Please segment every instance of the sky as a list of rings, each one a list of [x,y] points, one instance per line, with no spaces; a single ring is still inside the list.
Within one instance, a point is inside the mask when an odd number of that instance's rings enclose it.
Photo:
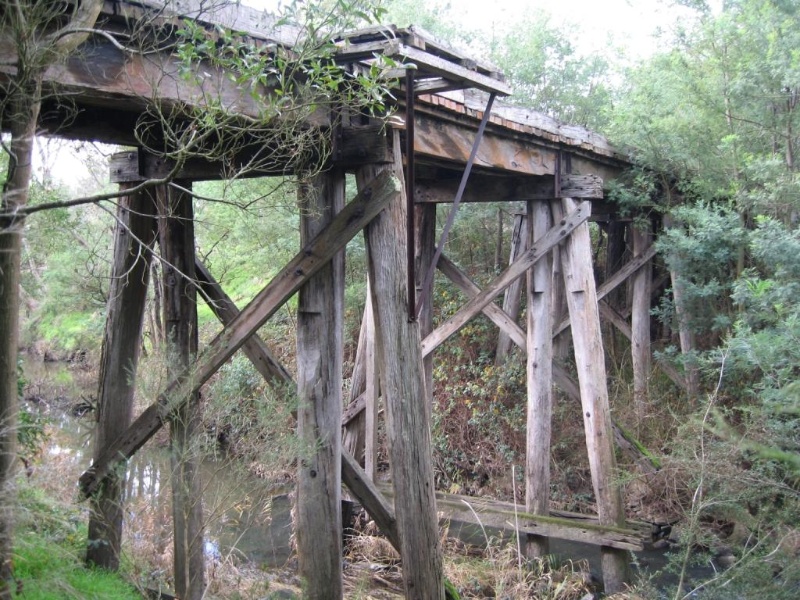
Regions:
[[[474,29],[481,28],[489,31],[502,29],[504,23],[511,23],[528,13],[541,10],[551,13],[554,25],[569,24],[575,28],[575,47],[585,54],[605,50],[610,42],[617,48],[622,49],[630,60],[646,57],[658,50],[659,42],[654,34],[659,28],[667,30],[681,17],[680,12],[670,9],[668,0],[496,0],[492,3],[485,0],[418,0],[430,4],[451,2],[457,9],[449,12],[462,20],[464,26]],[[82,166],[85,157],[68,156],[59,152],[59,158],[51,168],[56,179],[68,182],[73,187],[80,186],[80,181],[89,174]],[[260,9],[275,10],[281,0],[239,0],[244,4]],[[414,23],[395,23],[403,28]],[[37,157],[37,166],[41,169],[42,159]],[[712,0],[712,4],[718,4],[723,0]]]
[[[668,0],[497,0],[493,3],[486,0],[419,0],[431,4],[444,4],[450,2],[459,9],[452,12],[461,18],[466,26],[473,28],[484,28],[489,31],[533,11],[545,11],[551,14],[555,25],[565,23],[577,26],[575,44],[581,51],[592,52],[608,44],[611,37],[616,47],[622,47],[631,58],[646,57],[658,49],[658,40],[653,35],[659,28],[668,29],[681,15],[681,11],[668,7]],[[242,4],[262,9],[275,10],[279,0],[241,0]],[[711,5],[718,4],[723,0],[712,0]],[[400,26],[407,26],[413,23],[395,23]]]

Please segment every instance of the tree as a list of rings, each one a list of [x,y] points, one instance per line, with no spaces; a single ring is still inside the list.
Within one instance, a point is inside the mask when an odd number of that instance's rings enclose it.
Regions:
[[[14,479],[16,467],[16,427],[18,407],[17,376],[17,349],[19,337],[19,297],[22,218],[14,214],[28,202],[32,170],[33,145],[41,107],[43,76],[47,69],[74,51],[87,36],[86,29],[93,26],[103,5],[102,0],[90,0],[65,6],[60,3],[44,3],[33,0],[18,0],[0,12],[0,28],[9,34],[16,44],[17,56],[14,75],[1,84],[4,99],[2,128],[11,132],[6,148],[9,160],[2,192],[0,227],[0,272],[3,278],[0,288],[0,336],[3,345],[0,349],[0,496],[0,598],[10,598],[13,580],[12,550],[13,544]]]

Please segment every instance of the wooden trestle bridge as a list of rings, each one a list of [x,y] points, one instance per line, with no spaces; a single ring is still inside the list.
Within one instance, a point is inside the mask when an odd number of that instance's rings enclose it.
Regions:
[[[628,165],[601,136],[495,100],[512,92],[495,69],[446,48],[419,31],[388,26],[353,33],[341,41],[338,60],[355,65],[377,52],[416,66],[399,74],[395,117],[388,126],[357,114],[334,123],[321,114],[317,125],[335,127],[333,148],[326,168],[298,191],[304,207],[299,252],[247,306],[238,309],[194,253],[191,182],[225,177],[226,164],[189,160],[173,177],[184,191],[165,184],[142,189],[140,183],[175,171],[164,155],[133,150],[114,156],[111,179],[132,192],[121,198],[101,371],[97,442],[93,465],[79,481],[95,510],[89,537],[118,550],[121,529],[120,462],[130,457],[165,424],[170,425],[173,447],[186,446],[196,425],[195,401],[200,387],[240,348],[269,382],[295,385],[299,396],[298,433],[316,451],[298,466],[296,535],[300,569],[310,598],[341,598],[341,483],[364,505],[402,557],[406,593],[409,598],[442,598],[442,571],[430,439],[430,399],[435,349],[477,315],[484,313],[499,327],[501,354],[514,344],[527,353],[528,409],[526,504],[520,518],[530,555],[546,554],[548,536],[578,539],[601,545],[606,590],[619,590],[628,577],[629,550],[640,547],[644,534],[626,521],[618,483],[599,320],[607,319],[632,339],[636,394],[644,394],[650,365],[651,232],[628,228],[633,252],[623,265],[626,225],[603,198],[603,184],[619,176]],[[294,33],[275,28],[268,16],[240,6],[199,14],[194,1],[174,2],[108,0],[97,26],[109,34],[92,36],[67,62],[47,72],[46,85],[53,91],[42,110],[42,128],[62,137],[137,146],[136,123],[154,102],[161,107],[202,104],[204,90],[179,75],[179,63],[169,48],[145,54],[123,51],[113,39],[147,16],[148,27],[167,27],[179,13],[210,27],[219,23],[264,44],[292,44]],[[437,241],[434,228],[440,203],[453,215],[461,203],[526,201],[527,213],[517,217],[510,265],[482,290],[441,253],[452,218]],[[550,426],[554,384],[580,402],[598,514],[593,520],[549,513]],[[165,265],[165,320],[178,355],[170,383],[144,412],[132,418],[132,375],[138,357],[150,254],[137,248],[151,248],[158,239]],[[203,592],[202,517],[192,462],[175,464],[176,587],[181,598],[200,598]],[[351,398],[342,398],[343,249],[362,230],[366,236],[370,297],[363,320]],[[299,293],[296,383],[255,332],[295,293]],[[393,503],[373,484],[378,391],[386,405]],[[432,316],[434,266],[470,298],[460,310],[434,331]],[[221,103],[245,116],[257,113],[253,100],[220,72],[208,68]],[[596,286],[588,221],[600,221],[609,238],[607,263],[615,268]],[[224,330],[205,347],[197,348],[196,289],[224,324]],[[553,364],[553,339],[571,327],[578,382]],[[630,319],[606,302],[605,295],[632,279]],[[345,206],[345,172],[356,174],[358,195]],[[524,275],[527,279],[527,322],[519,325],[519,297]],[[13,48],[0,40],[0,55],[13,56]],[[684,386],[683,375],[670,371],[670,376]],[[503,309],[493,300],[506,291]],[[439,509],[453,503],[440,496]]]

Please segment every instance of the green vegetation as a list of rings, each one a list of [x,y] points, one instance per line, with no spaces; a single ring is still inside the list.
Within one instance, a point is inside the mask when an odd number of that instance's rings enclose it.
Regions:
[[[661,593],[680,598],[696,585],[704,584],[704,598],[751,597],[794,598],[798,591],[800,480],[800,186],[796,156],[800,139],[800,7],[786,0],[731,0],[715,13],[704,1],[664,2],[695,8],[678,30],[662,33],[662,51],[632,65],[609,53],[587,56],[575,44],[575,31],[541,11],[487,32],[454,26],[457,5],[398,0],[387,3],[389,22],[419,24],[441,38],[475,49],[500,65],[519,92],[512,100],[557,118],[599,130],[630,155],[636,166],[612,188],[622,214],[668,226],[657,241],[661,273],[672,276],[653,310],[662,333],[655,346],[657,360],[700,372],[698,393],[690,396],[654,373],[647,416],[639,421],[633,411],[627,341],[608,332],[606,337],[614,417],[659,473],[645,477],[623,459],[621,475],[637,517],[677,522],[671,569],[682,585]],[[501,367],[494,362],[495,327],[479,317],[437,350],[434,371],[433,443],[437,486],[446,491],[511,497],[520,488],[525,442],[525,364],[517,352]],[[107,292],[113,217],[106,209],[89,207],[43,211],[28,218],[23,254],[24,343],[62,357],[83,348],[98,356]],[[292,180],[264,178],[195,185],[198,253],[239,307],[247,303],[297,251],[299,217]],[[268,394],[261,378],[239,355],[206,388],[209,453],[224,441],[228,453],[258,463],[252,470],[285,469],[303,449],[291,445],[291,394]],[[97,573],[79,568],[83,517],[23,487],[17,577],[23,582],[22,597],[115,597]],[[480,285],[490,280],[505,261],[513,214],[521,205],[462,207],[445,252]],[[552,500],[557,508],[589,510],[593,499],[576,407],[560,397],[554,415]],[[451,594],[466,597],[535,585],[527,570],[511,582],[503,580],[517,559],[498,550],[498,556],[450,563]],[[348,247],[346,310],[346,361],[352,366],[354,341],[364,303],[364,245],[359,236]],[[288,366],[294,351],[295,303],[289,302],[260,333]],[[465,299],[445,279],[436,279],[436,322],[443,322]],[[43,442],[40,421],[23,411],[19,439],[27,460]],[[158,303],[151,291],[145,330],[148,366],[158,362]],[[718,559],[722,548],[729,550],[733,566],[701,581],[689,582],[689,566]],[[44,177],[31,188],[31,205],[69,197],[66,190]],[[199,30],[187,29],[181,51],[187,61],[214,50]],[[220,328],[210,309],[200,308],[201,335],[208,340]],[[323,88],[343,75],[326,62],[310,81]],[[682,327],[694,336],[694,349],[682,353],[678,333]],[[574,573],[564,574],[549,590],[566,580],[575,594],[585,593]],[[608,237],[599,226],[591,231],[600,258]],[[141,396],[151,398],[157,383],[146,381]],[[263,64],[241,74],[244,84]],[[221,64],[234,58],[224,52],[216,58]],[[353,100],[378,110],[367,97]],[[233,49],[239,41],[232,37],[222,40]],[[680,308],[673,285],[683,290]],[[157,368],[147,369],[146,377],[156,378]],[[498,260],[497,238],[504,231]],[[567,357],[561,366],[575,369]]]
[[[46,496],[40,491],[23,484],[20,489],[19,503],[22,509],[15,549],[14,561],[17,590],[15,597],[34,600],[135,600],[142,595],[119,575],[98,570],[86,569],[83,560],[85,551],[86,527],[84,515],[71,504],[60,503]]]

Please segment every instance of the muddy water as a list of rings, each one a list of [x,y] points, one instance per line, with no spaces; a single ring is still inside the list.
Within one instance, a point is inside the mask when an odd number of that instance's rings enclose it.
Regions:
[[[213,559],[237,561],[268,568],[283,566],[289,557],[291,528],[290,501],[284,490],[271,488],[230,462],[206,460],[202,465],[203,499],[207,522],[205,549],[208,556]],[[86,380],[62,363],[43,363],[28,359],[25,370],[31,393],[44,390],[39,381],[47,379],[51,396],[63,398],[52,405],[40,404],[42,410],[48,410],[54,433],[47,450],[48,458],[58,461],[63,476],[76,479],[91,463],[91,428],[95,425],[92,412],[81,418],[73,417],[70,410],[79,398],[93,395],[95,382]],[[149,543],[155,552],[166,552],[171,531],[170,462],[167,450],[148,444],[129,462],[125,489],[126,511],[125,531],[133,543]],[[600,577],[600,559],[599,547],[551,539],[551,553],[565,560],[587,560],[592,572]],[[496,539],[500,532],[484,531],[476,525],[453,521],[449,531],[464,541],[480,547],[486,544],[486,533]],[[663,550],[649,550],[636,555],[635,563],[643,577],[666,567],[668,557]],[[690,574],[693,579],[701,581],[714,574],[710,566],[697,566]],[[669,575],[659,575],[658,586],[667,590],[675,583]]]
[[[289,541],[291,532],[290,501],[284,490],[269,486],[230,461],[204,460],[201,466],[204,511],[206,516],[205,552],[210,558],[250,563],[255,566],[278,567],[285,565],[290,553]],[[76,409],[94,397],[96,384],[92,374],[77,366],[59,362],[43,362],[33,357],[24,357],[23,370],[27,382],[26,403],[47,418],[50,437],[42,462],[44,468],[51,467],[62,480],[63,489],[70,490],[69,480],[77,482],[79,475],[90,466],[93,452],[91,444],[95,413],[76,416]],[[170,482],[171,470],[169,452],[151,441],[128,462],[125,490],[125,535],[132,543],[151,544],[155,554],[167,552],[172,528]]]

